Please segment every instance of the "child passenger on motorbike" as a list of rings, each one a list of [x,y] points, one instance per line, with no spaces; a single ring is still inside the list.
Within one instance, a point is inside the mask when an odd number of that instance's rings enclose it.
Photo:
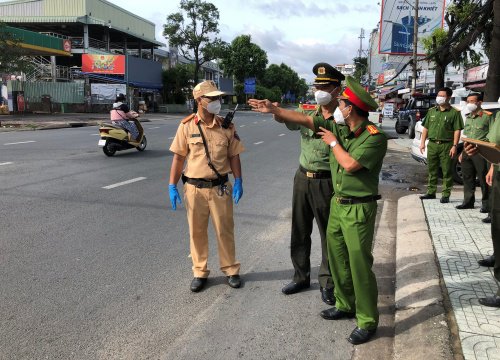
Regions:
[[[129,133],[130,140],[139,141],[139,131],[136,126],[134,122],[127,120],[137,117],[137,112],[131,111],[126,103],[124,103],[125,99],[125,95],[120,93],[117,97],[116,101],[113,105],[113,108],[110,112],[110,119],[113,124],[117,125],[125,130]]]

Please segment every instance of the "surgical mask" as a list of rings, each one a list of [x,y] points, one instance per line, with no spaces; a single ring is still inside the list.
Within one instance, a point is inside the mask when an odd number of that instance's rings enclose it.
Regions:
[[[327,105],[332,99],[332,95],[325,91],[319,90],[315,92],[314,96],[317,103],[318,104],[322,106]]]
[[[472,103],[467,103],[466,108],[471,112],[473,112],[477,110],[478,106],[476,104]]]
[[[438,96],[436,98],[436,103],[439,105],[444,105],[446,102],[446,97]]]
[[[339,107],[337,107],[334,112],[333,116],[335,121],[338,125],[345,125],[345,119],[346,119],[343,114]]]
[[[221,102],[218,100],[214,100],[216,101],[212,101],[207,105],[206,110],[210,113],[215,115],[219,114],[219,113],[221,109]]]

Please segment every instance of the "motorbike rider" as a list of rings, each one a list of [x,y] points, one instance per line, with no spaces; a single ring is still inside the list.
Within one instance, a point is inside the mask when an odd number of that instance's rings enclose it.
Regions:
[[[120,93],[116,98],[116,102],[113,104],[113,108],[110,112],[110,119],[112,123],[120,127],[129,133],[130,140],[135,141],[139,141],[139,131],[133,121],[129,121],[128,119],[133,119],[137,117],[137,113],[130,110],[128,106],[125,102],[126,99],[124,94]]]

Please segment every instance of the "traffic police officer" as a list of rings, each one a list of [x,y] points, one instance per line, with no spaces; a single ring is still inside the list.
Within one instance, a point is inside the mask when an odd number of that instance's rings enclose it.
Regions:
[[[453,184],[452,171],[452,159],[456,156],[460,133],[463,128],[463,121],[460,112],[451,107],[449,103],[452,93],[451,88],[441,88],[438,93],[436,99],[437,106],[429,110],[423,122],[423,130],[421,138],[420,150],[422,154],[426,147],[425,142],[428,137],[429,141],[427,146],[428,180],[428,189],[425,195],[420,196],[421,199],[436,199],[436,194],[439,168],[441,167],[443,175],[443,185],[441,203],[448,203]]]
[[[486,181],[488,185],[492,186],[491,191],[492,202],[491,203],[491,234],[493,245],[493,254],[492,258],[494,265],[494,276],[496,280],[500,282],[500,199],[500,166],[492,164],[486,176]],[[500,146],[500,112],[498,112],[488,134],[488,141]],[[500,287],[495,295],[479,299],[479,303],[485,306],[500,308]],[[466,143],[465,145],[465,149],[469,156],[477,156],[477,149],[474,145]]]
[[[198,292],[205,286],[209,272],[207,267],[208,257],[208,236],[207,231],[209,215],[211,215],[213,226],[217,237],[220,268],[227,276],[229,285],[234,288],[240,287],[241,281],[239,274],[240,266],[235,257],[233,206],[230,191],[236,204],[243,195],[241,167],[239,154],[243,152],[244,148],[232,124],[227,130],[221,127],[223,119],[217,115],[221,108],[220,97],[224,93],[218,90],[213,81],[204,81],[193,88],[193,96],[198,106],[198,111],[182,120],[170,149],[174,154],[170,175],[169,192],[173,210],[175,210],[177,202],[181,203],[176,185],[182,175],[184,186],[184,198],[186,205],[190,236],[190,250],[193,266],[194,277],[190,289],[194,292]],[[235,181],[233,190],[228,176],[232,171]]]
[[[293,294],[310,287],[310,271],[311,235],[315,218],[321,241],[322,259],[319,270],[318,275],[322,300],[332,306],[335,302],[333,292],[334,287],[329,267],[326,240],[326,231],[330,208],[330,202],[333,192],[329,161],[330,149],[311,129],[294,123],[284,121],[287,128],[293,131],[300,131],[301,139],[301,151],[299,160],[300,164],[294,178],[292,205],[292,224],[290,249],[292,262],[295,272],[292,281],[281,290],[285,294]],[[345,76],[332,66],[326,63],[317,63],[312,70],[316,77],[314,82],[315,90],[315,100],[319,106],[305,104],[296,111],[312,116],[319,116],[328,121],[333,121],[333,113],[338,104],[337,99]],[[283,122],[281,118],[275,117],[278,122]]]
[[[478,177],[482,193],[482,205],[480,211],[482,213],[489,213],[489,190],[485,178],[488,171],[488,165],[486,160],[480,156],[468,156],[466,152],[461,152],[460,157],[462,167],[462,171],[464,190],[464,199],[462,204],[456,206],[457,209],[470,209],[474,208],[475,196],[475,185],[476,177]],[[493,120],[491,112],[481,109],[482,95],[477,93],[471,93],[467,98],[467,108],[470,112],[466,118],[464,130],[464,136],[473,139],[487,141],[488,132]]]
[[[352,344],[360,344],[369,340],[374,334],[378,325],[378,317],[377,300],[378,294],[376,278],[372,270],[373,260],[372,249],[377,208],[379,175],[387,148],[387,136],[368,120],[368,112],[377,108],[377,104],[363,88],[352,77],[347,77],[345,90],[340,97],[339,104],[334,114],[335,123],[318,116],[312,117],[278,108],[266,100],[249,99],[249,103],[256,111],[270,112],[289,121],[298,123],[316,131],[331,148],[330,157],[330,165],[335,196],[332,198],[327,233],[328,252],[331,271],[335,286],[336,307],[321,312],[322,317],[331,320],[336,320],[353,317],[357,317],[357,326],[352,332],[348,339]],[[336,124],[344,124],[348,126],[340,127]]]

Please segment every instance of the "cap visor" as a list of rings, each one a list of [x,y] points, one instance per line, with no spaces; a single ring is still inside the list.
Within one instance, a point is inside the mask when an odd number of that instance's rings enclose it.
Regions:
[[[225,93],[218,90],[216,91],[214,91],[207,93],[201,96],[206,96],[210,97],[215,96],[225,95]]]

